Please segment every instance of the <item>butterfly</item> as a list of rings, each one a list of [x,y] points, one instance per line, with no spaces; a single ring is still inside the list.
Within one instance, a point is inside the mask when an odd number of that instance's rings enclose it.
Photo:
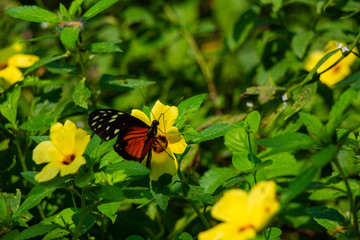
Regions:
[[[107,141],[118,136],[117,140],[113,148],[120,156],[127,160],[132,160],[140,162],[147,156],[146,166],[150,169],[151,163],[151,147],[156,141],[156,136],[158,131],[159,121],[157,120],[153,120],[150,126],[145,123],[141,120],[124,112],[110,109],[100,109],[90,113],[88,120],[88,124],[93,131],[104,140]]]

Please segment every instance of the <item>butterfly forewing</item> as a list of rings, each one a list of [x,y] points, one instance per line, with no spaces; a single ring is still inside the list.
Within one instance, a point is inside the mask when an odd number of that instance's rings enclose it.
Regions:
[[[101,109],[90,113],[88,121],[90,128],[99,136],[106,141],[118,136],[116,143],[113,147],[116,152],[125,159],[140,161],[151,151],[151,146],[155,138],[156,133],[156,129],[152,128],[137,118],[123,112],[109,109]]]

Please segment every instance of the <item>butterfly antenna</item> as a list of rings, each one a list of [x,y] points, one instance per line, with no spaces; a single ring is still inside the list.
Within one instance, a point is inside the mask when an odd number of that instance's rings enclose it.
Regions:
[[[148,102],[144,95],[140,89],[138,89],[144,99],[145,102],[147,106],[149,106]],[[150,111],[150,112],[153,117],[154,120],[155,118],[154,114],[153,114],[151,109],[149,107]]]

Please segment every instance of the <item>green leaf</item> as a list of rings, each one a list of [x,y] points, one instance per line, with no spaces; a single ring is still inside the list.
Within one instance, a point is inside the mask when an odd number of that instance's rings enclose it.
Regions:
[[[86,149],[84,154],[88,156],[91,156],[92,152],[99,146],[101,142],[101,138],[97,135],[94,135],[91,139]]]
[[[26,75],[30,72],[38,68],[51,62],[57,61],[57,60],[68,57],[69,56],[65,53],[66,54],[52,56],[48,56],[40,59],[40,60],[36,62],[24,72],[24,75]]]
[[[271,153],[285,152],[293,150],[310,148],[315,146],[314,143],[313,139],[309,136],[305,134],[296,132],[290,132],[283,134],[279,135],[265,139],[257,139],[256,142],[261,145],[268,147],[273,148],[273,151]],[[266,153],[270,155],[270,151]]]
[[[113,224],[115,223],[117,216],[118,209],[121,204],[121,202],[112,202],[108,203],[105,203],[98,206],[97,205],[97,209],[111,220]]]
[[[0,142],[0,151],[3,151],[8,149],[9,147],[10,139],[8,138],[6,139],[5,139],[1,141]]]
[[[74,90],[72,97],[76,105],[86,109],[88,108],[88,104],[87,101],[91,95],[91,91],[86,87],[85,82],[82,81],[78,83]]]
[[[106,141],[102,143],[94,149],[90,155],[90,157],[96,159],[100,157],[106,153],[110,152],[112,150],[115,143],[117,139],[115,138],[108,141]],[[115,151],[114,153],[119,157],[119,156]]]
[[[322,123],[319,118],[309,113],[301,112],[299,114],[301,120],[306,127],[308,131],[308,132],[312,134],[320,139],[324,136],[324,128]]]
[[[343,197],[347,195],[345,192],[337,190],[338,189],[328,188],[324,188],[315,191],[310,194],[309,198],[310,200],[319,201],[324,201],[332,199],[336,199],[340,197]]]
[[[312,31],[302,31],[298,33],[292,38],[291,45],[291,46],[295,55],[299,58],[302,59],[305,53],[308,46],[313,38],[314,34]]]
[[[71,18],[74,18],[75,17],[77,12],[79,11],[80,13],[81,9],[81,7],[82,3],[86,0],[74,0],[73,2],[72,0],[69,10],[69,14]]]
[[[186,232],[181,232],[183,233],[179,233],[175,238],[175,240],[193,240],[192,236],[188,233]]]
[[[204,174],[201,178],[199,182],[200,186],[205,189],[205,193],[209,193],[211,194],[220,186],[224,185],[226,181],[235,176],[238,173],[232,168],[215,168],[207,171]]]
[[[90,171],[85,173],[81,173],[77,175],[76,174],[74,181],[76,186],[80,188],[82,188],[89,184],[93,181],[95,177],[94,176],[94,172],[92,171]]]
[[[223,136],[229,129],[230,127],[229,125],[224,123],[225,124],[215,124],[199,132],[199,135],[192,139],[191,140],[192,143],[199,143],[213,139]]]
[[[79,34],[81,30],[80,28],[75,26],[76,27],[65,27],[62,31],[60,35],[60,39],[63,45],[67,48],[72,49],[75,45],[76,41],[78,40]]]
[[[240,152],[235,154],[234,154],[232,159],[232,163],[236,169],[240,170],[242,172],[250,172],[250,170],[254,168],[255,164],[254,163],[250,161],[250,154],[246,152]]]
[[[23,178],[27,181],[35,185],[39,184],[35,179],[35,175],[38,173],[35,171],[25,171],[27,172],[22,172],[20,173]]]
[[[16,121],[18,102],[21,91],[21,87],[19,86],[13,88],[9,91],[5,93],[5,99],[0,105],[0,113],[11,123],[14,128],[17,126]]]
[[[112,164],[123,161],[123,158],[117,154],[114,150],[111,150],[111,151],[104,155],[101,159],[100,165],[99,167],[100,169],[107,166],[107,165]]]
[[[304,170],[301,174],[296,177],[294,181],[292,181],[288,188],[285,189],[280,198],[282,205],[285,205],[298,195],[307,189],[308,185],[312,182],[312,180],[315,176],[319,170],[318,167],[313,166]]]
[[[104,42],[92,43],[89,47],[89,51],[91,51],[93,53],[106,53],[119,52],[123,52],[115,43],[111,41],[106,41],[108,42]]]
[[[231,51],[233,51],[243,43],[249,35],[252,30],[253,30],[257,20],[259,12],[260,12],[260,8],[256,7],[253,7],[242,14],[240,18],[236,22],[233,26],[233,28],[229,35],[227,36],[226,41]]]
[[[244,122],[244,127],[249,129],[251,132],[252,133],[256,133],[258,131],[260,124],[260,115],[258,111],[254,111],[247,115],[247,116]]]
[[[65,6],[61,3],[60,2],[59,8],[61,17],[63,21],[67,21],[70,20],[69,12],[68,11]]]
[[[346,220],[342,214],[337,210],[332,208],[328,208],[324,206],[320,206],[318,207],[314,207],[306,209],[306,212],[312,216],[316,222],[317,222],[326,229],[330,232],[334,232],[338,227],[345,226],[347,225]]]
[[[111,6],[117,2],[119,1],[117,0],[101,0],[99,1],[84,13],[83,18],[87,20],[95,16],[99,13],[103,11]]]
[[[19,240],[24,239],[30,239],[39,236],[43,235],[56,228],[56,225],[43,223],[38,223],[26,229],[21,232],[17,239]]]
[[[206,95],[207,94],[200,94],[195,96],[194,96],[187,99],[182,102],[178,105],[178,117],[176,120],[174,125],[178,127],[179,128],[181,128],[187,119],[199,109]]]
[[[199,186],[191,185],[190,184],[185,186],[186,195],[187,199],[189,199],[204,203],[205,204],[214,204],[214,202],[213,198],[211,194],[205,192],[204,188],[203,188]]]
[[[305,85],[301,88],[298,93],[294,93],[296,97],[295,101],[291,107],[289,108],[288,109],[286,113],[285,120],[287,119],[297,112],[302,109],[302,108],[306,103],[311,102],[311,100],[316,93],[317,87],[317,82],[316,82]]]
[[[54,240],[52,239],[58,240],[62,239],[64,240],[67,238],[61,238],[69,234],[69,231],[64,229],[57,228],[53,230],[46,234],[42,239],[43,240]]]
[[[133,161],[124,161],[120,162],[113,164],[107,166],[105,172],[108,173],[112,173],[116,171],[120,171],[121,170],[125,175],[129,176],[146,175],[150,173],[151,171],[143,165],[141,163]]]
[[[40,185],[36,185],[30,192],[25,200],[20,206],[17,212],[15,213],[13,217],[20,217],[28,210],[34,207],[40,203],[43,198],[48,197],[52,194],[52,192],[56,190],[56,187],[47,187]]]
[[[150,190],[156,202],[160,208],[164,211],[167,209],[169,198],[170,200],[170,191],[169,184],[170,184],[172,180],[172,176],[168,174],[165,174],[160,177],[158,181],[151,181],[150,184]]]
[[[315,153],[317,154],[312,155],[310,159],[315,166],[322,167],[326,166],[330,161],[334,159],[335,156],[338,151],[338,149],[337,147],[333,145],[329,145],[324,149],[319,152]]]
[[[31,131],[33,130],[38,131],[45,131],[49,129],[50,129],[51,125],[56,121],[56,117],[55,116],[45,115],[38,115],[40,116],[36,116],[20,125],[20,128],[24,130]]]
[[[267,228],[264,234],[266,238],[266,240],[280,240],[281,238],[280,239],[282,232],[282,230],[278,228],[272,227],[271,228]]]
[[[44,22],[55,23],[59,23],[60,21],[59,17],[55,14],[49,11],[39,7],[33,5],[31,6],[20,6],[8,8],[6,10],[8,14],[15,18],[33,22]]]
[[[95,224],[96,220],[94,216],[89,212],[86,212],[84,216],[84,218],[81,231],[80,232],[81,234],[86,232]],[[72,216],[73,223],[74,222],[77,226],[78,224],[80,219],[80,215],[81,214],[77,213]]]
[[[60,35],[55,34],[53,35],[49,35],[41,37],[28,39],[26,40],[21,41],[23,42],[32,42],[39,41],[52,38],[56,38]]]
[[[38,144],[44,141],[50,141],[50,137],[48,136],[31,136],[31,138],[36,142],[34,143]]]
[[[144,240],[144,238],[138,235],[133,235],[128,237],[124,240]]]
[[[272,155],[271,155],[265,158],[262,158],[262,161],[271,160],[274,162],[270,165],[260,170],[261,172],[262,173],[266,175],[266,177],[270,179],[282,176],[294,176],[299,174],[303,168],[304,164],[304,163],[300,161],[298,163],[295,158],[291,153],[287,152],[282,152]]]
[[[69,64],[60,62],[52,62],[47,64],[46,63],[46,67],[51,73],[58,74],[63,74],[75,72],[77,71],[77,68]]]
[[[99,81],[99,85],[104,89],[108,89],[120,91],[123,91],[131,89],[136,89],[148,86],[153,84],[156,82],[129,78],[126,76],[117,76],[117,77],[109,75],[103,75]]]
[[[331,109],[329,117],[329,120],[326,126],[328,132],[332,132],[340,125],[344,118],[344,113],[351,103],[351,101],[357,97],[357,93],[355,89],[350,88],[343,92],[342,94],[338,100],[336,102]]]
[[[249,139],[250,137],[251,148],[253,153],[257,153],[257,149],[256,140],[252,134],[251,133],[248,137],[248,134],[244,128],[240,126],[239,127],[235,126],[237,127],[233,127],[225,134],[224,141],[225,146],[233,153],[238,153],[242,152],[246,153],[250,153]]]
[[[97,196],[99,199],[101,201],[105,199],[105,200],[118,201],[122,201],[124,200],[124,196],[121,188],[120,188],[116,186],[102,186],[101,185],[100,190],[97,194]]]

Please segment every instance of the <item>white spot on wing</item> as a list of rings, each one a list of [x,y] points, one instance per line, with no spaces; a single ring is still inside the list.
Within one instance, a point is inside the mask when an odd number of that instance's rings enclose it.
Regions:
[[[117,119],[110,119],[109,122],[113,122]]]
[[[120,130],[119,129],[115,129],[114,132],[114,134],[117,134]]]
[[[110,126],[107,126],[106,130],[107,132],[110,128]]]

